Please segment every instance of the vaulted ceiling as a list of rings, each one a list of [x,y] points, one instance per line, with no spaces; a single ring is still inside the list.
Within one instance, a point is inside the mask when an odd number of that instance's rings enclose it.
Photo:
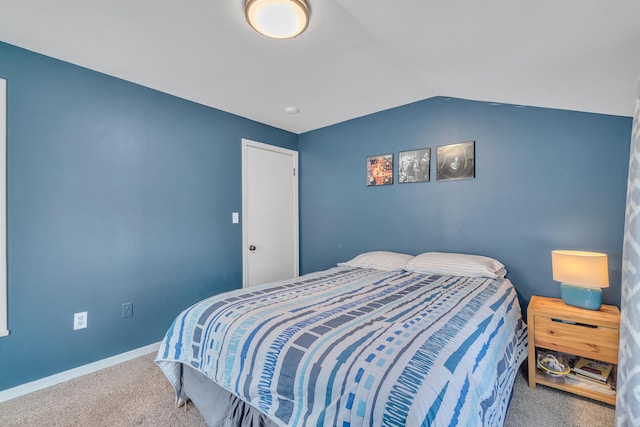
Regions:
[[[449,96],[483,101],[556,108],[626,116],[632,116],[640,73],[640,0],[540,0],[534,1],[478,0],[309,0],[312,20],[306,32],[294,40],[271,40],[250,29],[244,18],[244,0],[1,0],[0,5],[0,41],[98,71],[296,133],[301,133],[378,111],[435,96]],[[298,114],[285,114],[287,105],[300,109]]]

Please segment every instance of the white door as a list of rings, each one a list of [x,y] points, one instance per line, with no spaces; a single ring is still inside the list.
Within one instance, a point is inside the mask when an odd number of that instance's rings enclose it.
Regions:
[[[298,152],[244,139],[242,143],[243,203],[243,286],[247,287],[298,276]]]

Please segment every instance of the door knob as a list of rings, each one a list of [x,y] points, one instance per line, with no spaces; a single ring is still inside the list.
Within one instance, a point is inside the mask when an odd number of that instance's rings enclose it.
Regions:
[[[256,246],[254,245],[250,245],[249,248],[249,250],[253,252],[254,251],[256,250]]]

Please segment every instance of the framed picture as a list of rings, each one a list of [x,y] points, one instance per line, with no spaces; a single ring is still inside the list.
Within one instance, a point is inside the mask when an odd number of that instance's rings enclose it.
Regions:
[[[367,174],[367,186],[377,186],[393,184],[393,154],[384,154],[386,155],[371,156],[367,158],[366,172]]]
[[[427,182],[430,180],[430,160],[431,148],[419,149],[399,152],[398,169],[398,183]]]
[[[437,147],[436,158],[437,156],[437,180],[440,181],[466,179],[475,178],[475,141],[468,141],[460,143]]]

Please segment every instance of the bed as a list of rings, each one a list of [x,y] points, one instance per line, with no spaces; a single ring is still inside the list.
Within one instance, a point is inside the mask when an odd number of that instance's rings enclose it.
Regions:
[[[209,425],[302,426],[502,426],[506,415],[517,370],[527,354],[527,332],[513,284],[505,277],[504,265],[491,258],[458,254],[427,253],[416,256],[379,251],[366,253],[335,267],[289,280],[223,293],[199,302],[177,316],[161,344],[155,360],[173,386],[180,401],[192,400]]]

